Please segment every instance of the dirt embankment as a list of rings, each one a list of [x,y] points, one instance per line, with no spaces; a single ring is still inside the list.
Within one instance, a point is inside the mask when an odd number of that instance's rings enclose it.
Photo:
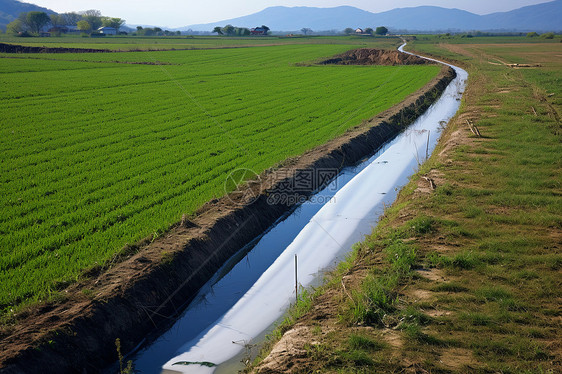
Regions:
[[[58,47],[38,47],[18,45],[16,44],[0,43],[0,53],[19,54],[42,53],[118,53],[141,52],[154,52],[177,51],[200,50],[223,49],[233,49],[257,47],[276,46],[281,44],[270,43],[257,45],[241,45],[229,46],[207,47],[168,48],[157,48],[158,45],[154,45],[153,48],[143,49],[127,49],[123,50],[99,49],[72,48]]]
[[[336,55],[334,58],[323,61],[322,64],[358,65],[388,65],[392,66],[401,65],[415,65],[430,64],[433,62],[411,55],[410,55],[393,50],[384,50],[364,48],[361,49],[351,50],[339,55]]]
[[[0,43],[0,53],[101,53],[112,52],[108,50],[96,49],[71,48],[67,48],[57,47],[58,48],[41,47],[23,46],[14,44]]]
[[[44,305],[19,316],[16,324],[0,331],[0,374],[17,373],[97,373],[117,359],[115,339],[120,338],[123,352],[130,351],[149,335],[172,323],[182,308],[224,263],[247,243],[256,238],[292,208],[281,199],[272,204],[271,193],[292,182],[296,171],[326,168],[340,169],[358,162],[411,123],[437,99],[455,75],[454,70],[444,67],[440,74],[422,89],[408,97],[405,101],[352,129],[342,136],[312,150],[278,168],[266,171],[261,177],[261,183],[250,183],[245,193],[236,193],[208,203],[190,219],[185,219],[168,233],[157,240],[147,240],[132,248],[122,260],[109,269],[91,271],[89,279],[66,290],[67,298],[61,302]],[[317,182],[310,191],[298,193],[305,197],[329,181]]]

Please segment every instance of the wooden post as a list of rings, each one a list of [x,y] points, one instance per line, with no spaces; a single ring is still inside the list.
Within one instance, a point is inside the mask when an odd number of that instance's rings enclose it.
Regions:
[[[472,133],[476,135],[477,137],[481,137],[481,135],[477,127],[473,124],[471,120],[466,120],[467,123]]]
[[[428,152],[430,137],[430,130],[428,130],[428,134],[426,148],[426,162],[428,159]]]
[[[297,267],[297,256],[295,253],[295,290],[296,304],[298,301],[298,284]]]

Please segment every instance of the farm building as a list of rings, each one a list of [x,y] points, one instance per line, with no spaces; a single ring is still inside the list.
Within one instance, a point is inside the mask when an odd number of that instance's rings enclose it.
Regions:
[[[78,34],[81,32],[78,28],[77,26],[67,25],[69,26],[59,26],[53,27],[48,30],[49,33],[54,34]]]
[[[364,30],[360,28],[356,28],[358,29],[355,29],[355,33],[359,34],[363,34],[364,32]]]
[[[257,28],[252,28],[250,31],[251,35],[267,35],[267,29],[260,27],[255,27]]]
[[[112,27],[100,27],[98,30],[100,33],[108,35],[116,35],[118,30]]]

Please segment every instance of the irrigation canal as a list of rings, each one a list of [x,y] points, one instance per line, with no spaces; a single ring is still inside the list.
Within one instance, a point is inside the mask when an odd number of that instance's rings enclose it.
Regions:
[[[241,251],[242,255],[232,259],[206,284],[171,328],[150,344],[137,351],[132,358],[137,373],[230,373],[242,368],[241,360],[252,345],[260,341],[295,299],[295,254],[298,262],[298,284],[304,288],[319,283],[323,272],[337,264],[351,249],[353,245],[371,232],[385,206],[392,204],[401,188],[436,146],[442,127],[457,113],[468,75],[463,69],[450,65],[458,74],[438,100],[405,131],[386,144],[372,156],[357,166],[344,169],[330,184],[277,223],[257,241]],[[405,44],[398,48],[402,53]]]

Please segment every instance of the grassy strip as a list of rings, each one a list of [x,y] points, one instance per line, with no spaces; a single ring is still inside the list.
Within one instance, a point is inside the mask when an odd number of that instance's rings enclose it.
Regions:
[[[369,250],[380,249],[385,253],[388,265],[382,269],[373,269],[363,281],[360,288],[352,291],[350,300],[342,315],[342,319],[348,323],[355,324],[384,325],[386,318],[397,310],[396,305],[398,301],[397,292],[397,287],[402,284],[412,276],[412,269],[416,262],[416,249],[414,243],[403,240],[411,234],[420,235],[430,230],[432,221],[429,217],[418,217],[399,229],[387,235],[376,234],[367,244]]]
[[[402,311],[398,304],[398,288],[408,282],[414,275],[413,270],[416,266],[417,259],[415,243],[407,238],[429,234],[435,221],[429,217],[421,216],[408,222],[398,229],[386,232],[383,224],[367,241],[357,244],[344,261],[338,264],[337,269],[327,275],[324,285],[314,290],[303,289],[297,301],[289,310],[286,317],[267,338],[266,343],[254,361],[253,366],[257,366],[266,356],[276,342],[290,329],[306,315],[318,301],[319,297],[335,287],[342,285],[344,277],[352,272],[356,265],[376,253],[383,253],[385,266],[373,268],[362,282],[360,287],[349,292],[345,291],[347,298],[340,306],[339,323],[346,326],[361,325],[384,326],[390,324],[396,326],[401,318],[405,317],[406,324],[401,324],[401,328],[407,329],[411,333],[423,334],[416,332],[416,322],[425,321],[425,317],[410,310]],[[347,340],[344,347],[329,344],[305,347],[311,356],[319,360],[327,358],[335,362],[334,367],[347,367],[351,365],[368,366],[375,363],[367,353],[376,352],[388,347],[386,343],[378,341],[368,334],[358,333],[345,334]]]

